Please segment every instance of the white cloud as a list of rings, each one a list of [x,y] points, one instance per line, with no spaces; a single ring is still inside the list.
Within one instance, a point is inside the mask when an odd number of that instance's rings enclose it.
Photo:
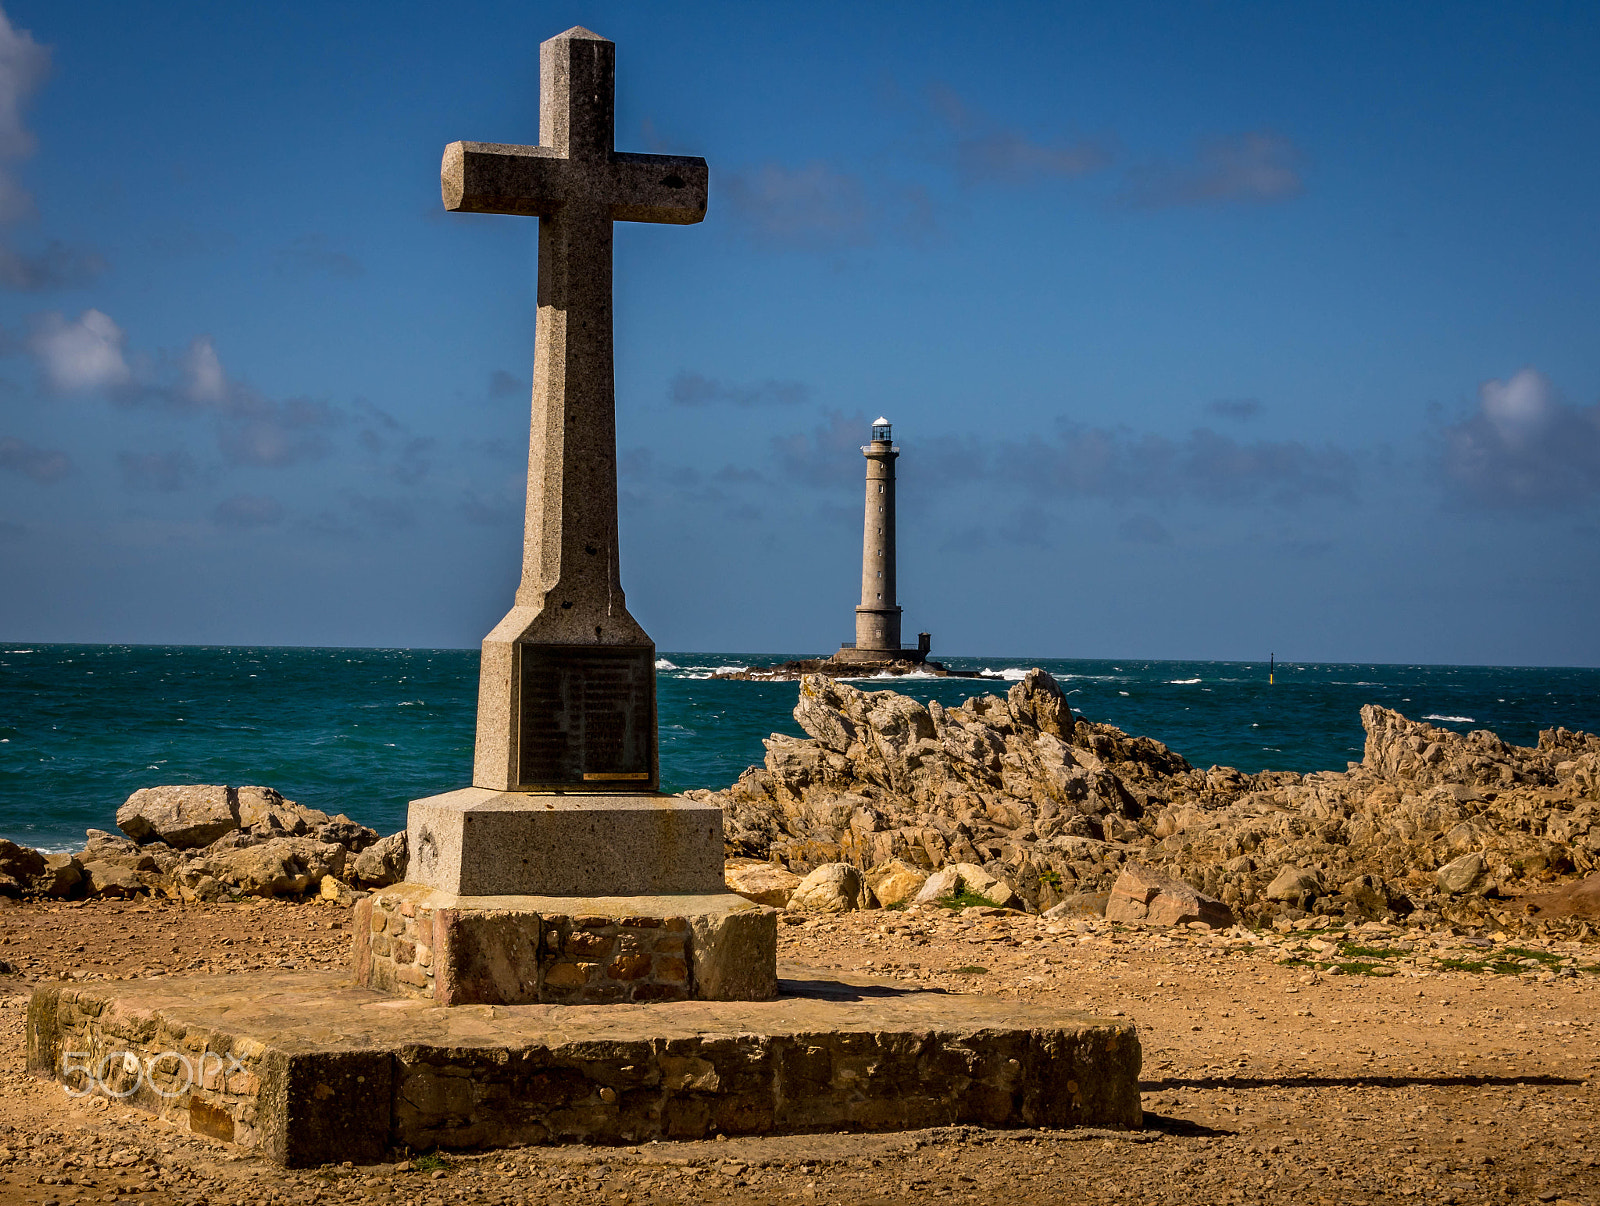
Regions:
[[[50,66],[50,50],[35,43],[30,33],[16,30],[4,12],[0,9],[0,156],[14,158],[29,154],[35,145],[32,135],[23,125],[21,114],[23,104],[48,74]]]
[[[1443,427],[1443,467],[1446,479],[1459,495],[1477,504],[1500,509],[1553,509],[1581,507],[1600,497],[1600,403],[1579,407],[1563,401],[1551,381],[1534,368],[1524,368],[1505,380],[1493,379],[1480,385],[1477,409],[1460,421]]]
[[[50,387],[62,393],[123,386],[129,382],[132,375],[124,355],[125,334],[110,317],[96,309],[88,309],[75,321],[67,321],[60,313],[44,313],[30,342],[30,349],[37,358]]]
[[[222,401],[227,389],[227,379],[211,337],[202,335],[194,338],[182,361],[184,389],[189,399],[197,403],[214,403]]]
[[[1135,209],[1234,202],[1272,202],[1293,198],[1304,192],[1301,151],[1287,138],[1267,129],[1214,139],[1202,146],[1193,160],[1182,164],[1156,163],[1131,170],[1121,200]]]

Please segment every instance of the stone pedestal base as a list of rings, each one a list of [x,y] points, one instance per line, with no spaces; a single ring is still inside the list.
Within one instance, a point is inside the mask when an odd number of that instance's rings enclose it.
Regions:
[[[446,1008],[357,988],[336,973],[272,973],[39,987],[29,1005],[27,1068],[78,1091],[102,1094],[292,1167],[399,1159],[399,1149],[479,1148],[551,1142],[630,1143],[729,1135],[857,1130],[887,1131],[966,1123],[998,1127],[1139,1126],[1140,1043],[1132,1023],[1090,1017],[1043,1004],[923,991],[786,967],[780,998],[768,1002]]]
[[[619,896],[724,892],[722,813],[717,806],[662,793],[531,793],[470,787],[412,801],[408,808],[409,882],[460,895]]]
[[[460,896],[404,883],[365,898],[356,905],[353,963],[356,984],[443,1005],[601,1004],[685,1000],[766,1000],[776,995],[776,911],[727,892],[702,895],[603,897]]]

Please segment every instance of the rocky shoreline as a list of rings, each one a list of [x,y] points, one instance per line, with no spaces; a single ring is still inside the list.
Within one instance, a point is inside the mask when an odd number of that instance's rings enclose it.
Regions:
[[[1457,734],[1372,705],[1363,708],[1365,757],[1342,772],[1245,774],[1229,767],[1195,768],[1164,744],[1074,715],[1052,676],[1035,668],[1003,696],[977,696],[952,709],[811,674],[803,677],[795,717],[809,737],[770,736],[764,761],[725,790],[684,793],[722,807],[729,886],[758,902],[810,912],[962,904],[1127,922],[1284,925],[1309,917],[1430,926],[1454,925],[1590,939],[1600,934],[1600,736],[1557,729],[1542,732],[1537,747],[1514,747],[1486,731]],[[93,829],[77,854],[46,854],[0,839],[0,896],[69,899],[156,896],[184,902],[313,895],[343,904],[405,878],[406,839],[293,803],[268,787],[168,786],[136,791],[116,814],[125,837]]]
[[[1254,926],[1308,917],[1543,928],[1593,938],[1600,912],[1600,736],[1557,729],[1542,732],[1537,747],[1516,747],[1483,730],[1463,736],[1372,705],[1362,708],[1366,756],[1341,772],[1244,774],[1228,766],[1200,770],[1161,743],[1074,715],[1052,677],[1036,668],[1002,696],[981,696],[949,709],[887,691],[865,692],[822,676],[803,678],[795,717],[809,737],[770,736],[764,761],[724,791],[687,793],[722,806],[732,882],[762,880],[770,904],[813,873],[848,880],[840,865],[858,873],[874,904],[911,903],[932,875],[959,864],[998,882],[1028,911],[1115,915],[1118,882],[1129,869],[1148,912],[1163,883],[1223,905],[1234,918]],[[1564,891],[1558,885],[1576,873],[1591,878]]]
[[[135,792],[117,811],[116,820],[126,837],[90,828],[83,850],[73,854],[47,854],[0,838],[0,896],[70,899],[157,896],[188,903],[257,897],[298,897],[313,894],[347,905],[369,890],[402,881],[407,863],[406,833],[385,837],[341,814],[335,816],[285,800],[275,789],[255,786],[195,785],[151,787]]]

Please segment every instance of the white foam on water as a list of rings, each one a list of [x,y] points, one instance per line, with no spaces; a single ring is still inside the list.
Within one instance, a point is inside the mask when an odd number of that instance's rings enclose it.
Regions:
[[[1199,678],[1191,678],[1182,680],[1168,680],[1169,685],[1186,685],[1197,684],[1203,681]]]
[[[1466,716],[1445,715],[1437,714],[1429,714],[1422,717],[1422,719],[1432,720],[1456,723],[1475,723],[1474,718]]]
[[[425,701],[419,700],[412,701],[399,701],[396,706],[402,707],[409,706],[425,706]]]
[[[25,654],[37,652],[36,650],[30,649],[16,649],[4,651],[8,654]]]
[[[658,658],[655,662],[655,669],[660,670],[675,670],[680,668],[666,658]]]
[[[744,665],[724,665],[722,666],[695,666],[679,668],[685,678],[700,680],[710,679],[717,673],[740,673],[751,668]]]
[[[1117,693],[1121,696],[1128,696],[1131,694],[1127,691],[1120,691]]]
[[[997,677],[1012,681],[1019,681],[1025,678],[1028,672],[1026,669],[1016,668],[1007,668],[1000,670],[995,670],[991,668],[985,668],[982,673],[989,677]]]

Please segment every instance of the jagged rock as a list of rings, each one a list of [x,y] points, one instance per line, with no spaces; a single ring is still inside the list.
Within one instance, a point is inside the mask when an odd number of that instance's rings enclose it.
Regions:
[[[404,881],[408,864],[408,840],[407,831],[403,830],[365,846],[355,858],[352,865],[352,879],[363,888],[376,889]]]
[[[1370,920],[1382,919],[1391,914],[1406,914],[1412,910],[1411,902],[1401,893],[1396,892],[1381,878],[1370,875],[1361,875],[1348,881],[1341,887],[1340,894],[1361,916]]]
[[[43,875],[46,869],[45,857],[37,850],[0,838],[0,896],[19,897],[30,889],[37,878]]]
[[[991,874],[982,867],[967,863],[955,863],[929,876],[913,901],[918,904],[938,904],[963,895],[976,898],[989,906],[1000,908],[1017,908],[1023,903],[1010,883]]]
[[[877,907],[877,902],[867,885],[860,870],[845,863],[829,863],[815,869],[796,886],[789,900],[788,908],[802,911],[836,913]]]
[[[727,864],[725,868],[725,880],[730,891],[755,903],[782,909],[787,907],[796,889],[802,882],[801,877],[776,864],[752,861]]]
[[[1084,893],[1072,894],[1047,910],[1041,915],[1048,920],[1063,920],[1077,918],[1089,918],[1104,917],[1111,895],[1107,892]]]
[[[1108,892],[1130,858],[1194,885],[1254,925],[1306,910],[1358,919],[1414,914],[1413,899],[1436,892],[1436,869],[1467,853],[1478,853],[1501,895],[1533,890],[1563,874],[1600,869],[1600,736],[1547,729],[1536,748],[1515,747],[1484,731],[1463,736],[1372,705],[1361,710],[1367,737],[1364,760],[1338,772],[1245,774],[1229,767],[1196,768],[1158,742],[1071,715],[1053,680],[1039,670],[1012,687],[1005,697],[979,696],[950,709],[831,680],[803,680],[796,715],[809,737],[770,736],[763,765],[749,769],[726,791],[691,793],[722,806],[727,856],[779,863],[800,876],[831,861],[872,869],[896,859],[927,872],[967,862],[1013,884],[1027,907],[1044,911],[1075,894]],[[1450,923],[1477,925],[1490,921],[1491,898],[1472,890],[1437,903]],[[1268,889],[1286,868],[1315,878],[1290,898],[1273,899]]]
[[[135,791],[117,811],[116,825],[137,842],[160,840],[177,849],[206,847],[227,832],[240,827],[237,806],[226,785],[154,786]]]
[[[345,847],[309,838],[288,837],[267,840],[256,845],[207,852],[204,856],[184,863],[178,870],[176,880],[186,894],[199,892],[201,881],[208,878],[240,895],[276,896],[302,894],[320,885],[324,876],[342,877],[347,855]]]
[[[318,899],[344,907],[352,907],[356,902],[369,896],[370,892],[354,889],[333,875],[326,875],[321,879],[318,895]]]
[[[1266,896],[1269,900],[1287,902],[1300,907],[1307,897],[1315,897],[1323,893],[1322,883],[1314,872],[1295,867],[1284,867],[1266,888]]]
[[[888,908],[913,900],[921,890],[928,877],[927,872],[900,859],[891,859],[869,869],[865,874],[866,881],[881,905]]]
[[[1440,867],[1436,876],[1439,891],[1454,895],[1470,892],[1484,882],[1486,869],[1483,858],[1479,853],[1474,852],[1462,856]]]
[[[1200,922],[1214,928],[1224,928],[1235,923],[1234,915],[1222,901],[1213,899],[1195,890],[1191,885],[1138,863],[1130,863],[1121,873],[1111,891],[1105,913],[1108,920],[1172,926]]]
[[[83,873],[90,893],[97,896],[116,898],[126,898],[148,890],[148,885],[137,871],[122,863],[92,861],[83,864]]]
[[[76,856],[62,853],[44,855],[45,868],[32,882],[36,890],[49,897],[64,898],[74,895],[86,883],[83,868]]]

